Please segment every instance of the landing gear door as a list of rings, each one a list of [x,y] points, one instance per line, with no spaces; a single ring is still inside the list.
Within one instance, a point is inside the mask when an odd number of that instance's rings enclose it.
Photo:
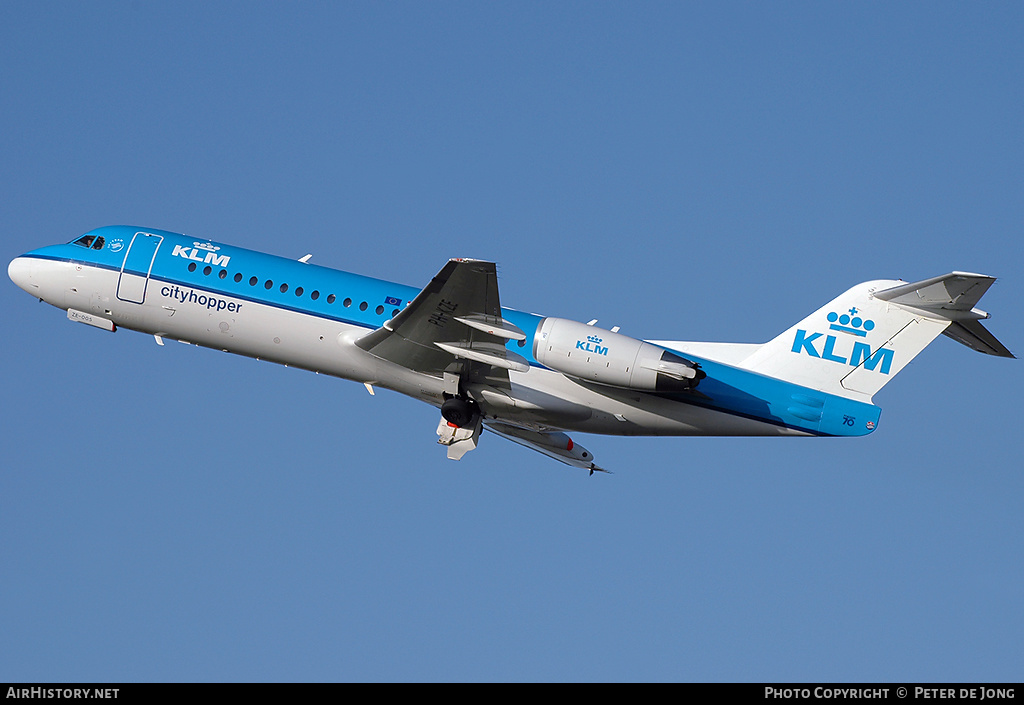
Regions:
[[[162,236],[138,231],[134,236],[127,250],[120,273],[117,290],[117,298],[123,301],[142,304],[144,300],[151,270],[157,252],[163,240]]]

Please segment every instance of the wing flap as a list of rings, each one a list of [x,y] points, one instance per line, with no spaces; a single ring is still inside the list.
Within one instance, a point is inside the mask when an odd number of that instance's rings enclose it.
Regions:
[[[526,371],[530,368],[526,359],[504,348],[507,340],[525,340],[525,334],[515,326],[502,319],[495,263],[480,260],[451,259],[407,307],[383,326],[356,341],[357,346],[376,356],[415,371],[440,377],[446,372],[455,372],[472,379],[508,384],[508,370]]]
[[[502,338],[521,341],[526,339],[526,334],[516,326],[499,317],[477,314],[467,316],[455,317],[455,320],[476,329]]]
[[[500,346],[495,346],[484,343],[471,344],[467,343],[449,343],[435,342],[437,347],[459,358],[463,358],[505,369],[526,373],[529,369],[529,363],[525,358]]]

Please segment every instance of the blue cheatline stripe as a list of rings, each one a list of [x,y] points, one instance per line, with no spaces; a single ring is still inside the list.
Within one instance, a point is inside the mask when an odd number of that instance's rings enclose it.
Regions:
[[[320,318],[358,326],[372,330],[378,328],[380,324],[348,317],[332,315],[326,312],[309,308],[289,305],[221,288],[205,286],[180,279],[152,275],[148,278],[154,283],[175,285],[200,292],[222,296]],[[25,257],[58,262],[64,262],[93,267],[117,273],[121,272],[120,266],[115,266],[78,259],[37,254],[32,254]],[[371,314],[383,321],[391,319],[390,310],[380,314]],[[341,302],[345,298],[336,294],[338,298],[334,304],[325,304],[329,306],[343,306]],[[124,272],[138,276],[145,276],[144,272],[135,272],[126,269]],[[151,287],[146,298],[153,296]],[[368,308],[368,312],[373,310]]]

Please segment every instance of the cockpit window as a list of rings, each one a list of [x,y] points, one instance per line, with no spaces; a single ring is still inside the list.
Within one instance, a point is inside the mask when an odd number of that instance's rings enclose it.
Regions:
[[[80,246],[97,250],[99,250],[103,248],[105,242],[103,236],[85,235],[72,243]]]

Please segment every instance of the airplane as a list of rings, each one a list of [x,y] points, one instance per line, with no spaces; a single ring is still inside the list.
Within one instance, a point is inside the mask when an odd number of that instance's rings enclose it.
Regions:
[[[975,307],[995,278],[961,271],[916,282],[877,280],[856,285],[765,344],[641,340],[588,323],[522,312],[501,306],[495,263],[471,259],[450,259],[422,289],[310,264],[311,254],[294,260],[166,231],[128,226],[107,226],[90,231],[69,243],[46,246],[14,258],[7,271],[12,281],[33,296],[67,312],[67,319],[112,332],[122,327],[152,335],[158,344],[171,339],[359,382],[373,395],[375,387],[390,389],[439,408],[438,441],[454,461],[477,447],[483,429],[574,467],[605,472],[591,452],[567,435],[574,432],[626,436],[865,436],[877,428],[880,411],[871,398],[941,333],[983,354],[1014,357],[980,322],[990,316]]]

